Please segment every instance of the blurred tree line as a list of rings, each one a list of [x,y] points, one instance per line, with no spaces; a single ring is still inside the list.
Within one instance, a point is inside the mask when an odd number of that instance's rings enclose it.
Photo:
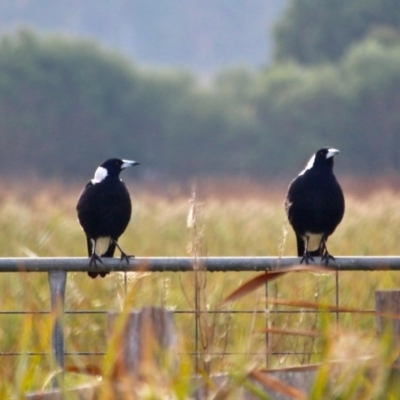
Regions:
[[[3,36],[0,42],[0,168],[3,174],[36,174],[46,177],[63,175],[81,180],[82,173],[92,173],[99,161],[112,156],[136,159],[141,162],[141,174],[148,178],[186,179],[195,176],[249,176],[263,178],[295,173],[313,151],[325,144],[343,150],[338,167],[344,172],[363,175],[400,172],[400,35],[392,23],[388,23],[383,14],[377,19],[368,18],[376,7],[375,1],[292,0],[286,13],[276,30],[276,63],[262,71],[251,71],[244,68],[222,70],[209,85],[201,84],[188,72],[144,69],[117,53],[104,49],[92,42],[74,40],[53,35],[41,36],[31,31],[23,30],[14,35]],[[354,19],[364,28],[345,30],[347,47],[323,46],[310,39],[299,40],[292,26],[306,26],[306,19],[322,13],[321,21],[313,20],[311,30],[319,26],[321,37],[333,30],[324,23],[327,17],[321,10],[320,3],[336,5],[328,7],[338,19],[338,28],[344,23],[340,16],[354,6]],[[396,26],[400,26],[400,1],[382,0],[392,21],[398,15]],[[307,48],[301,53],[297,47]],[[364,9],[355,4],[364,3]]]

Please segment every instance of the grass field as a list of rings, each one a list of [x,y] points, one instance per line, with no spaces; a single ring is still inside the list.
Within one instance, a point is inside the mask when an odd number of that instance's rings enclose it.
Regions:
[[[188,225],[191,191],[171,186],[155,190],[131,186],[133,209],[131,223],[119,243],[128,252],[140,256],[184,256],[196,254],[204,256],[274,256],[295,254],[294,235],[286,222],[283,205],[285,190],[282,186],[264,188],[256,185],[199,185],[196,195],[196,234]],[[68,188],[40,183],[25,186],[2,183],[0,187],[0,257],[27,256],[62,256],[69,257],[86,256],[85,240],[76,218],[75,205],[80,189],[71,184]],[[194,288],[194,274],[175,273],[129,274],[129,299],[126,305],[122,274],[115,273],[105,279],[92,280],[85,274],[71,272],[68,276],[66,310],[120,310],[124,307],[139,308],[145,305],[160,305],[177,310],[193,310]],[[383,186],[373,191],[349,183],[345,188],[346,212],[343,222],[329,241],[329,250],[334,255],[399,255],[398,243],[400,224],[400,197],[397,191]],[[354,314],[340,316],[340,336],[327,344],[327,339],[333,331],[335,316],[327,313],[318,316],[302,312],[297,314],[273,314],[269,320],[269,327],[298,330],[316,330],[324,332],[322,337],[291,335],[270,335],[269,351],[322,351],[323,355],[275,356],[270,359],[272,367],[315,362],[327,357],[341,357],[333,343],[340,343],[340,338],[348,338],[340,349],[344,358],[359,355],[361,341],[366,352],[384,352],[375,339],[374,317]],[[236,316],[208,314],[202,319],[203,351],[208,355],[202,359],[202,367],[213,372],[239,370],[265,365],[265,355],[252,355],[265,350],[265,315],[245,314]],[[51,319],[48,315],[0,315],[0,352],[49,351]],[[0,273],[0,311],[49,310],[49,292],[46,274],[18,274]],[[0,397],[4,398],[43,386],[48,376],[50,359],[41,356],[2,357],[0,365]],[[396,288],[400,286],[400,274],[388,272],[348,272],[340,274],[340,306],[364,310],[374,308],[374,293],[376,289]],[[293,273],[269,284],[269,295],[284,299],[315,301],[325,304],[334,304],[335,276],[308,273]],[[105,315],[66,315],[66,351],[105,351],[107,347]],[[202,276],[202,307],[212,311],[230,293],[242,283],[256,275],[251,273],[215,273]],[[180,345],[183,352],[193,350],[193,316],[176,315],[176,327],[182,338]],[[264,292],[262,288],[229,306],[236,310],[265,309]],[[67,363],[74,366],[101,365],[102,357],[97,356],[67,357]],[[213,351],[226,354],[213,357]],[[229,356],[229,352],[246,354]],[[71,381],[87,378],[71,377]],[[285,310],[276,305],[273,310]]]

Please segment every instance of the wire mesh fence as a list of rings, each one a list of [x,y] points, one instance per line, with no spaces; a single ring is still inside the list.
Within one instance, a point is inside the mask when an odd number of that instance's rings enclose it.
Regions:
[[[238,358],[252,355],[263,361],[266,368],[284,363],[295,364],[305,364],[318,360],[321,354],[321,348],[318,337],[313,334],[328,316],[337,323],[348,318],[359,318],[360,324],[370,329],[374,323],[374,307],[366,309],[346,309],[346,301],[342,302],[343,293],[352,290],[348,282],[341,282],[341,274],[350,271],[356,272],[369,271],[396,271],[400,269],[400,257],[337,257],[335,261],[330,263],[325,273],[311,274],[310,295],[307,300],[299,290],[298,298],[282,302],[285,285],[277,281],[265,284],[258,292],[258,302],[219,307],[222,297],[209,302],[202,290],[219,274],[229,274],[238,282],[230,287],[238,287],[247,279],[262,272],[271,271],[281,271],[298,264],[299,259],[292,257],[201,257],[197,258],[185,257],[167,258],[133,258],[129,265],[116,259],[105,260],[100,269],[122,273],[152,273],[154,281],[162,281],[168,273],[175,277],[190,274],[195,285],[188,290],[185,282],[180,282],[190,307],[173,307],[177,330],[190,338],[183,354],[194,359],[197,370],[208,364],[218,364],[223,359]],[[30,316],[36,318],[54,318],[48,326],[51,331],[51,345],[41,351],[13,348],[0,350],[0,357],[41,356],[53,354],[59,365],[63,366],[68,358],[86,357],[91,360],[105,356],[107,341],[105,333],[108,310],[70,309],[65,299],[68,295],[67,272],[82,273],[89,270],[88,258],[0,258],[0,272],[20,272],[27,276],[34,272],[47,273],[51,293],[49,308],[42,310],[0,310],[0,318],[6,319]],[[94,282],[86,276],[75,274],[80,280],[84,278],[88,296],[97,296],[93,290]],[[122,287],[125,301],[130,296],[129,275],[125,274]],[[289,284],[293,286],[305,279],[302,274],[296,273]],[[251,338],[252,344],[248,345],[247,333],[250,326],[258,334]],[[82,335],[85,347],[75,346],[74,341],[78,335]],[[315,303],[324,302],[324,308],[309,307],[311,300]],[[100,344],[92,346],[94,336],[101,336]],[[231,345],[235,340],[244,342],[242,347]],[[95,318],[99,322],[92,325],[89,318]],[[170,307],[169,301],[163,301],[161,305]],[[151,292],[154,288],[150,286],[146,290]],[[299,304],[294,300],[304,300]],[[197,273],[203,274],[194,279]]]

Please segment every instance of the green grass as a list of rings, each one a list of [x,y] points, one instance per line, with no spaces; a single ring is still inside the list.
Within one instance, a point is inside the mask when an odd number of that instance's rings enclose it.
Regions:
[[[291,228],[287,226],[283,206],[285,192],[277,189],[235,191],[230,197],[229,190],[203,196],[201,188],[197,194],[196,233],[187,225],[190,195],[175,194],[169,189],[164,196],[132,186],[133,209],[131,222],[120,243],[125,250],[138,256],[184,256],[196,254],[204,256],[274,256],[295,254],[295,241]],[[80,191],[73,186],[65,188],[40,184],[37,192],[32,195],[21,187],[3,185],[0,197],[0,255],[4,257],[27,256],[60,256],[71,257],[86,256],[85,239],[76,219],[75,204]],[[125,304],[123,274],[115,273],[105,279],[91,280],[85,273],[68,273],[66,310],[119,310],[150,305],[163,306],[176,310],[193,310],[195,287],[193,273],[177,273],[129,274],[129,302]],[[398,194],[387,189],[361,196],[346,192],[346,213],[343,221],[329,241],[329,250],[334,255],[398,255],[398,228],[400,224],[400,202]],[[347,337],[363,338],[366,348],[381,348],[375,337],[375,322],[373,317],[359,314],[344,314],[340,316],[340,335],[331,335],[336,316],[328,313],[318,316],[306,313],[294,314],[271,314],[269,327],[299,330],[317,329],[324,334],[318,338],[285,335],[270,335],[270,351],[322,351],[323,356],[278,356],[269,358],[272,367],[311,363],[337,357],[334,344],[343,340],[350,347],[345,354],[357,358],[352,352],[357,346],[357,339],[345,341]],[[204,357],[203,368],[208,371],[246,371],[254,366],[265,367],[265,355],[250,355],[265,350],[265,314],[225,315],[206,314],[201,319],[205,353],[220,352],[226,355]],[[47,315],[0,315],[0,351],[49,351],[51,318]],[[0,273],[0,311],[23,310],[37,311],[49,309],[49,291],[46,274],[18,274]],[[44,385],[50,371],[51,360],[47,357],[20,357],[2,357],[0,365],[0,394],[2,398]],[[346,272],[340,274],[340,306],[363,310],[374,308],[374,290],[400,287],[400,276],[393,272]],[[269,284],[269,295],[285,299],[314,301],[333,305],[335,300],[335,280],[333,275],[317,275],[310,273],[293,273]],[[107,351],[106,315],[69,315],[65,317],[67,351]],[[203,309],[212,310],[231,292],[256,273],[212,273],[199,276],[202,284],[201,303]],[[178,314],[175,318],[182,352],[193,350],[194,319],[192,315]],[[228,306],[236,310],[252,310],[265,308],[263,288]],[[84,368],[90,365],[102,366],[103,357],[95,356],[67,357],[67,364]],[[66,381],[72,385],[84,378],[70,374]],[[282,306],[270,306],[271,310],[287,310]],[[193,363],[189,359],[187,368],[193,371]],[[229,357],[228,352],[245,353]]]

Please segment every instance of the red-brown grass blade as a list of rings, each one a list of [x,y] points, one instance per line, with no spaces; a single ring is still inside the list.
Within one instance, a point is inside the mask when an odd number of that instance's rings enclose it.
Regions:
[[[363,310],[347,307],[339,307],[322,303],[311,302],[307,301],[300,300],[296,300],[277,298],[271,298],[269,297],[265,299],[266,303],[270,304],[302,308],[306,308],[320,310],[330,311],[334,312],[353,313],[378,314],[375,311]]]
[[[257,289],[264,284],[268,282],[278,278],[283,275],[284,275],[288,272],[269,272],[258,276],[248,281],[242,285],[228,296],[221,304],[222,305],[236,300],[247,295]]]
[[[269,374],[263,373],[259,371],[255,370],[249,373],[249,377],[276,392],[290,397],[295,400],[307,400],[307,395],[302,391],[281,381]]]
[[[389,319],[393,319],[395,320],[400,319],[400,313],[385,312],[380,312],[373,310],[363,310],[354,308],[346,307],[339,307],[322,303],[318,303],[300,300],[294,300],[278,298],[271,298],[269,297],[265,299],[266,303],[277,305],[296,307],[300,308],[304,308],[334,312],[354,314],[366,314],[378,316]]]
[[[247,295],[257,289],[261,286],[273,280],[278,278],[291,272],[297,272],[301,271],[306,272],[321,272],[322,269],[325,273],[334,271],[326,267],[306,266],[293,266],[291,267],[283,268],[278,271],[268,271],[264,273],[253,278],[242,285],[227,297],[219,306],[225,305],[225,304],[239,299]]]
[[[102,376],[103,374],[101,367],[93,365],[87,365],[79,366],[71,365],[67,365],[64,369],[65,372],[69,372],[88,375],[95,376]]]

